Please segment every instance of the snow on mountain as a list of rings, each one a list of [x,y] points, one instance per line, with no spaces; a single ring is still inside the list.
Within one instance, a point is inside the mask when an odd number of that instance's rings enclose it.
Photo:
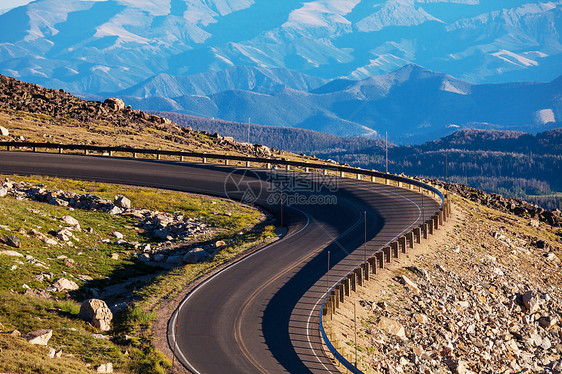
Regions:
[[[386,27],[395,26],[407,26],[418,25],[430,21],[441,21],[427,13],[421,6],[415,4],[414,0],[392,0],[380,5],[375,5],[376,12],[364,18],[356,23],[357,30],[361,32],[368,32],[379,31]]]
[[[543,2],[534,0],[175,0],[37,0],[0,15],[0,73],[50,87],[62,88],[78,94],[107,96],[119,94],[146,104],[151,102],[181,109],[187,107],[207,113],[216,112],[218,103],[227,105],[226,98],[234,96],[242,108],[251,106],[243,100],[264,103],[263,95],[274,97],[276,105],[285,106],[282,98],[293,104],[291,89],[305,94],[348,84],[350,89],[331,93],[334,103],[345,97],[366,101],[376,97],[384,97],[402,84],[430,74],[413,68],[412,64],[448,74],[447,79],[434,79],[435,90],[448,95],[470,97],[474,91],[468,82],[485,83],[530,80],[552,81],[561,73],[562,55],[562,0]],[[343,118],[356,134],[363,131],[333,109],[322,104],[316,116],[341,129]],[[221,113],[238,118],[246,113],[229,105]],[[317,123],[305,117],[295,118],[291,125]],[[276,118],[274,108],[271,112],[264,120]],[[333,79],[333,86],[319,87]],[[361,81],[354,85],[349,80]]]

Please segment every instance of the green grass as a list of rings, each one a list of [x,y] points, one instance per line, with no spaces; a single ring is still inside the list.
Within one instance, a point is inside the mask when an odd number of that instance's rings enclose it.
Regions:
[[[134,249],[113,244],[112,231],[122,232],[125,240],[143,243],[150,242],[134,218],[110,215],[104,212],[77,210],[33,201],[21,201],[9,196],[0,199],[0,236],[19,235],[22,246],[16,250],[0,243],[0,250],[14,250],[28,257],[0,256],[0,322],[6,327],[0,335],[0,371],[24,373],[82,373],[86,367],[111,362],[120,372],[141,373],[164,373],[172,366],[168,358],[153,348],[150,329],[161,301],[175,297],[188,284],[253,246],[266,241],[275,235],[271,226],[248,229],[259,223],[263,216],[260,211],[224,200],[168,191],[44,177],[10,177],[11,180],[45,185],[48,190],[55,189],[78,193],[89,193],[111,199],[118,194],[126,195],[135,207],[168,212],[179,212],[187,217],[196,218],[215,226],[214,236],[204,236],[202,245],[223,239],[229,244],[208,262],[180,266],[170,271],[140,263],[134,260]],[[116,340],[98,339],[91,336],[99,331],[77,318],[81,300],[91,297],[90,288],[101,290],[110,285],[124,282],[132,277],[154,273],[154,278],[146,284],[133,284],[130,291],[135,301],[126,311],[116,314],[111,335],[132,334],[133,338]],[[34,229],[52,238],[54,233],[65,226],[60,220],[67,214],[79,220],[82,232],[74,232],[73,246],[62,244],[50,247],[40,239],[24,234]],[[24,296],[24,284],[32,288],[44,289],[57,277],[64,277],[76,282],[81,288],[71,293],[51,293],[59,300],[43,300]],[[15,329],[23,333],[44,328],[53,329],[53,335],[48,345],[64,352],[61,359],[47,358],[48,349],[30,346],[25,340],[6,334]],[[51,273],[53,278],[40,281],[35,277],[42,273]],[[70,266],[57,256],[64,256],[75,261]],[[91,277],[93,281],[85,282],[77,278],[83,275]],[[119,260],[111,259],[111,253],[119,253]],[[86,228],[93,228],[95,233],[87,233]],[[108,244],[102,239],[112,239]]]

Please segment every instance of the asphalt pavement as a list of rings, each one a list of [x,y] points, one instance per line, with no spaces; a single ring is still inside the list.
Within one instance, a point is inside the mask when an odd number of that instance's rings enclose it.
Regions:
[[[412,190],[382,184],[311,174],[280,171],[248,170],[224,166],[93,156],[1,151],[0,156],[0,174],[37,174],[159,188],[231,198],[256,205],[271,212],[288,229],[284,238],[228,267],[192,291],[181,304],[168,326],[168,340],[178,359],[189,370],[196,373],[338,373],[322,350],[319,328],[319,308],[327,290],[353,268],[392,240],[429,217],[438,207],[437,202]],[[279,202],[280,195],[287,201],[284,205]]]

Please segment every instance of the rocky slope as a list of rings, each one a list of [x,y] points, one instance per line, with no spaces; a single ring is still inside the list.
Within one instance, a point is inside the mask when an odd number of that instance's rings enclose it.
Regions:
[[[480,204],[497,210],[501,212],[508,213],[524,218],[530,219],[533,225],[538,226],[538,220],[554,227],[562,227],[562,212],[557,209],[547,210],[536,205],[520,199],[508,198],[498,194],[485,192],[477,189],[459,184],[442,182],[438,180],[431,180],[432,183],[448,191]]]
[[[8,77],[0,75],[0,126],[4,127],[8,134],[0,134],[0,139],[7,141],[17,141],[26,140],[31,141],[120,146],[128,146],[161,149],[193,151],[222,152],[245,155],[264,156],[272,156],[271,150],[264,146],[238,142],[232,138],[195,131],[188,127],[181,127],[166,118],[157,116],[126,106],[120,99],[110,98],[103,102],[82,100],[62,90],[46,89],[34,84],[27,83]]]
[[[483,205],[455,196],[455,217],[428,242],[395,262],[386,270],[375,276],[375,280],[344,304],[342,315],[335,320],[332,329],[343,350],[353,359],[354,349],[353,298],[356,298],[358,339],[358,355],[361,368],[376,373],[516,373],[531,372],[562,373],[562,292],[561,262],[562,230],[543,224],[530,224],[529,220],[495,210]]]

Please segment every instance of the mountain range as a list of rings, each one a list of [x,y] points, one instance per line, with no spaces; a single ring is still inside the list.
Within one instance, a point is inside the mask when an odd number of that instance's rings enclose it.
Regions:
[[[297,126],[346,135],[376,135],[388,130],[395,141],[408,142],[421,132],[414,129],[432,126],[427,132],[443,136],[442,127],[467,122],[486,123],[503,128],[513,128],[514,120],[503,121],[506,108],[491,116],[502,121],[473,117],[450,120],[451,104],[468,106],[457,95],[477,99],[480,84],[520,81],[537,81],[556,83],[562,64],[562,0],[547,2],[524,0],[160,0],[146,1],[116,0],[38,0],[0,15],[0,73],[47,87],[60,88],[88,98],[121,97],[134,106],[155,110],[169,110],[230,120],[258,122],[265,125]],[[556,110],[546,101],[546,107],[529,108],[522,114],[527,127],[537,122],[557,122]],[[418,77],[427,73],[425,69],[445,74],[430,81],[428,89],[439,93],[416,98],[398,90],[411,88],[420,93]],[[444,117],[406,106],[410,103],[423,106],[426,101],[441,101]],[[518,85],[525,92],[539,84]]]

